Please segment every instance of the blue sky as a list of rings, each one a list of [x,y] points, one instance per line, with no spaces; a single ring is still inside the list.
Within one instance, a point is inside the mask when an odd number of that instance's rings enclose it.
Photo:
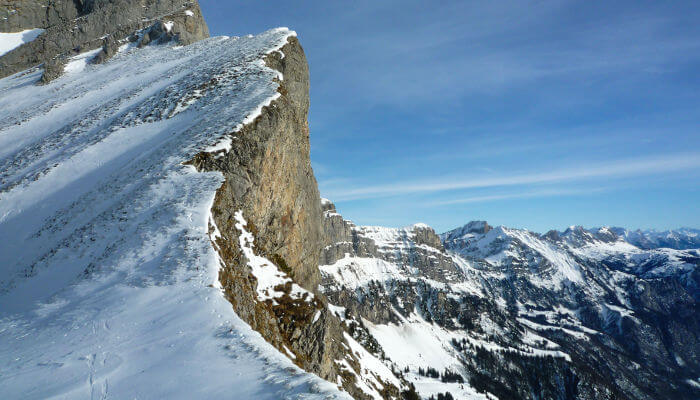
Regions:
[[[309,60],[311,79],[311,158],[322,195],[334,201],[342,214],[359,224],[401,226],[424,221],[442,232],[478,218],[493,224],[525,228],[541,232],[573,225],[665,229],[683,226],[700,227],[700,25],[700,8],[695,1],[652,2],[520,1],[469,2],[385,1],[326,2],[228,1],[199,0],[213,35],[244,35],[283,25],[296,30]]]

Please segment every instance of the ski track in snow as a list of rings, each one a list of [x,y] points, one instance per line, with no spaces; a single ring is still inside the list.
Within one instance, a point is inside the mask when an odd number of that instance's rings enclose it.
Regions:
[[[217,285],[219,261],[209,239],[207,221],[213,196],[223,179],[220,173],[200,173],[180,164],[226,137],[255,110],[276,94],[278,73],[259,62],[265,54],[278,50],[294,32],[281,28],[252,37],[208,39],[186,47],[156,46],[122,51],[104,65],[86,64],[82,70],[69,73],[48,85],[34,86],[42,70],[32,69],[0,80],[0,329],[0,385],[4,398],[42,399],[47,398],[245,398],[268,399],[293,398],[350,398],[326,381],[300,370],[235,315]],[[193,98],[186,109],[172,113],[183,98]],[[214,77],[219,83],[206,86]]]

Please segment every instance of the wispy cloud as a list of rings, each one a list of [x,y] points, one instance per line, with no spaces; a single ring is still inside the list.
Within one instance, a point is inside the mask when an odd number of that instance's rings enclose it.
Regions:
[[[470,177],[439,181],[402,182],[351,188],[346,187],[324,191],[326,195],[337,201],[344,201],[385,197],[398,195],[493,187],[569,182],[599,178],[612,179],[692,170],[700,168],[700,153],[685,153],[657,157],[630,159],[604,163],[593,163],[589,165],[544,172],[537,172],[525,174],[482,177]]]
[[[512,199],[534,198],[543,197],[555,197],[572,196],[586,194],[598,193],[606,191],[608,189],[602,188],[572,189],[547,189],[524,192],[511,193],[505,194],[478,196],[472,196],[442,201],[429,202],[427,205],[434,206],[461,204],[485,202]]]

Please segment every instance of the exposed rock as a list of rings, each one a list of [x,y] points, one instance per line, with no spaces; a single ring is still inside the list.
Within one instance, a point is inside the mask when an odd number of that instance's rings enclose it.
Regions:
[[[357,399],[368,398],[368,394],[361,390],[355,380],[361,372],[359,360],[349,349],[344,333],[347,327],[327,309],[325,297],[317,291],[321,276],[318,268],[322,242],[322,209],[318,190],[309,159],[308,98],[308,68],[303,50],[294,37],[280,51],[268,55],[266,64],[282,73],[284,79],[279,82],[279,96],[251,123],[232,133],[231,149],[227,152],[200,153],[190,162],[200,170],[217,170],[224,174],[225,182],[217,192],[211,212],[221,237],[215,242],[224,265],[220,273],[220,282],[236,313],[283,353],[292,353],[294,363],[334,383],[340,382],[343,388]],[[241,233],[236,226],[236,212],[241,212],[255,238],[255,253],[272,261],[297,283],[314,294],[313,300],[295,300],[289,294],[289,287],[278,288],[286,293],[275,301],[260,301],[256,294],[256,280],[248,267],[238,239]],[[399,387],[386,383],[382,389],[387,398],[398,398]],[[352,367],[355,372],[348,371],[340,361]]]
[[[78,2],[69,0],[0,0],[0,32],[18,32],[27,29],[40,28],[44,28],[68,22],[73,20],[81,14],[82,8]]]
[[[58,56],[53,58],[46,60],[43,65],[44,69],[40,82],[43,84],[47,83],[55,79],[63,74],[64,69],[66,62],[64,58]]]
[[[0,78],[52,60],[57,57],[66,58],[81,52],[103,47],[103,51],[95,62],[105,62],[116,50],[115,43],[142,29],[160,24],[160,29],[164,30],[164,24],[168,25],[167,34],[183,44],[188,44],[209,36],[208,30],[197,1],[173,0],[150,0],[138,1],[116,0],[72,1],[51,1],[47,6],[44,1],[26,0],[0,2],[0,15],[7,15],[7,20],[0,19],[0,31],[7,32],[33,28],[43,28],[47,30],[34,40],[19,47],[0,57]],[[109,47],[104,51],[105,40],[111,37]],[[56,74],[48,74],[44,81],[50,80]],[[153,39],[149,33],[149,41]]]
[[[97,54],[93,60],[94,63],[99,64],[106,62],[107,60],[115,55],[119,47],[119,43],[112,35],[108,35],[103,41],[102,50]]]
[[[422,224],[418,224],[413,226],[414,239],[415,243],[419,244],[423,244],[439,250],[444,250],[443,245],[439,237],[431,227]]]

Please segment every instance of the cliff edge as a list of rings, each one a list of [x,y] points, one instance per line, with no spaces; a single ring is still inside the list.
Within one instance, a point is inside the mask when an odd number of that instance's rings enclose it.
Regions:
[[[310,164],[308,115],[309,101],[308,67],[303,50],[296,37],[291,36],[281,50],[270,53],[264,60],[269,67],[279,72],[277,95],[254,120],[231,133],[223,147],[197,154],[190,163],[200,171],[220,171],[226,180],[218,190],[211,210],[212,216],[210,228],[215,246],[221,258],[220,282],[236,313],[283,353],[287,354],[299,366],[339,385],[356,398],[399,398],[401,389],[406,384],[378,360],[379,368],[369,369],[363,363],[362,357],[376,358],[364,350],[348,333],[349,327],[331,312],[324,296],[319,292],[320,272],[318,268],[321,252],[325,242],[322,235],[323,214],[317,184]],[[360,353],[347,350],[351,348],[358,348]],[[270,283],[270,274],[276,277]]]

